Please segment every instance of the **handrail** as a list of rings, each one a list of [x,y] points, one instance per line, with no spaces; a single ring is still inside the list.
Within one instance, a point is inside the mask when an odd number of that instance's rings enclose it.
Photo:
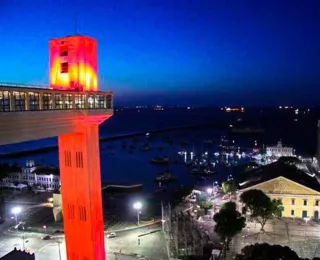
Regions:
[[[0,86],[9,87],[25,87],[34,88],[49,89],[49,86],[45,85],[40,85],[30,84],[14,83],[0,82]]]

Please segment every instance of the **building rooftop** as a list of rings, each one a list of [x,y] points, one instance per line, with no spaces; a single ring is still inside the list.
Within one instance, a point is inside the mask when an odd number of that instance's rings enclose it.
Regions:
[[[32,174],[47,175],[60,175],[60,172],[59,168],[52,167],[48,166],[37,166],[32,172]]]
[[[7,260],[35,260],[35,255],[34,253],[30,253],[22,250],[17,250],[15,247],[14,250],[10,252],[4,256],[0,258],[0,259]]]
[[[256,185],[281,176],[300,184],[316,191],[320,191],[320,185],[316,178],[310,176],[303,171],[299,169],[294,165],[292,165],[282,162],[277,161],[268,165],[257,168],[250,171],[244,174],[240,178],[240,182],[246,183],[241,186],[241,189],[243,189]]]

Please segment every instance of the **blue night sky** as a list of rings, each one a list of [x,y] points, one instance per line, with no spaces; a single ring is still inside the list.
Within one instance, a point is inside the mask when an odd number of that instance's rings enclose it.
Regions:
[[[320,102],[320,0],[271,0],[267,1],[225,0],[63,0],[0,0],[0,32],[1,38],[0,81],[41,84],[48,84],[48,39],[74,34],[74,5],[78,2],[79,33],[97,38],[98,43],[100,89],[114,89],[118,103],[154,103],[158,102],[175,104],[277,104],[285,102],[305,104]]]

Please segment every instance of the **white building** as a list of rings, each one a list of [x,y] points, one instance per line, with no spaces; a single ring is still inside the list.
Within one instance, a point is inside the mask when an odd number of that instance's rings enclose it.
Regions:
[[[39,166],[35,165],[34,160],[30,160],[26,162],[26,166],[19,169],[19,171],[10,173],[8,177],[3,180],[2,186],[11,187],[13,183],[25,184],[29,186],[35,187],[41,189],[54,190],[60,188],[60,182],[59,169],[51,167],[39,165]]]
[[[290,156],[294,156],[294,149],[291,147],[289,147],[283,146],[281,141],[280,140],[276,146],[272,146],[266,147],[266,152],[267,156],[274,157]]]

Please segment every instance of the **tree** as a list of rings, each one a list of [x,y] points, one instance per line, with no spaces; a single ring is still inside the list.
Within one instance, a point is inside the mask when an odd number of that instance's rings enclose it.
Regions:
[[[222,256],[226,257],[226,252],[229,248],[229,245],[233,237],[242,230],[245,226],[245,218],[241,216],[239,212],[235,210],[236,206],[235,203],[231,202],[229,202],[228,206],[222,207],[219,212],[215,214],[213,218],[216,223],[214,230],[219,236],[223,244],[222,255]],[[230,206],[232,205],[229,203],[234,203],[234,206]]]
[[[206,215],[208,211],[208,210],[212,208],[213,206],[213,204],[209,201],[201,201],[200,204],[199,203],[201,209],[204,209],[205,213]]]
[[[228,202],[224,203],[221,207],[221,209],[225,209],[234,210],[235,212],[236,208],[236,204],[233,202]]]
[[[250,211],[251,215],[251,217],[255,218],[257,222],[261,224],[261,231],[264,231],[264,227],[268,219],[269,219],[273,216],[281,216],[281,214],[283,210],[282,202],[279,200],[271,200],[263,191],[254,189],[252,190],[248,190],[241,194],[240,198],[241,200]]]
[[[226,193],[231,193],[231,194],[235,193],[237,189],[237,185],[235,181],[233,180],[228,180],[230,181],[226,181],[222,183],[222,188],[225,194]]]
[[[245,246],[241,251],[241,254],[236,255],[236,260],[257,260],[255,259],[264,260],[298,260],[300,259],[296,253],[288,247],[287,246],[275,245],[270,245],[266,243],[262,243],[264,244],[257,244]]]
[[[173,192],[172,197],[172,205],[175,206],[179,204],[184,201],[186,196],[190,195],[193,190],[193,187],[187,187],[181,186],[180,188]]]
[[[292,156],[283,156],[278,159],[279,164],[281,161],[281,163],[285,163],[291,165],[298,165],[302,163],[302,162],[299,158]]]

